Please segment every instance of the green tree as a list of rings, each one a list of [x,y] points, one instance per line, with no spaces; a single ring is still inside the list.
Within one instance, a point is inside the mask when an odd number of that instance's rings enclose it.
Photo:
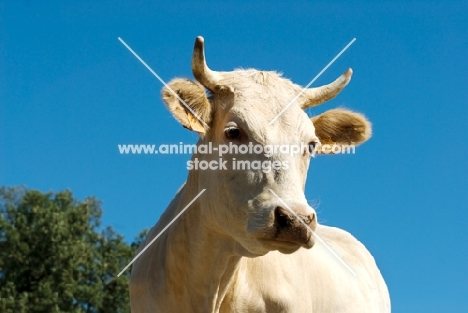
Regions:
[[[130,312],[128,290],[129,270],[119,277],[115,277],[132,258],[139,244],[147,233],[143,232],[130,246],[111,227],[101,228],[100,221],[102,213],[100,202],[94,198],[87,198],[83,201],[76,201],[70,191],[44,194],[38,191],[21,188],[11,188],[1,187],[0,192],[0,313],[53,313],[57,312],[88,313],[118,313]]]

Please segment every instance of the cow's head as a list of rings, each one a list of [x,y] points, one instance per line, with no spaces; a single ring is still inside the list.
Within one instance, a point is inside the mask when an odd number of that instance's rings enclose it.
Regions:
[[[310,120],[303,109],[315,106],[335,97],[348,83],[353,72],[349,69],[333,83],[321,87],[308,89],[301,93],[302,88],[275,72],[267,72],[250,69],[227,72],[216,72],[209,69],[205,62],[203,37],[198,37],[195,42],[192,64],[193,73],[198,82],[185,79],[174,79],[162,92],[165,103],[174,116],[184,127],[196,132],[201,136],[198,145],[207,145],[211,142],[214,148],[250,145],[253,151],[244,154],[234,149],[224,152],[221,161],[217,150],[210,154],[195,153],[191,161],[205,161],[204,165],[211,164],[212,168],[219,162],[227,161],[224,168],[215,170],[195,168],[190,172],[188,184],[192,183],[206,189],[202,211],[206,223],[213,231],[234,238],[241,255],[262,255],[274,249],[289,254],[302,246],[310,249],[315,241],[312,232],[317,224],[316,212],[307,203],[304,193],[304,189],[310,157],[314,154],[314,147],[321,142],[329,144],[360,144],[370,137],[371,128],[369,123],[362,115],[341,109],[330,110]],[[298,147],[306,148],[297,153],[284,153],[289,145],[290,152]],[[259,153],[259,147],[264,147],[263,153]],[[208,97],[205,88],[209,91]]]

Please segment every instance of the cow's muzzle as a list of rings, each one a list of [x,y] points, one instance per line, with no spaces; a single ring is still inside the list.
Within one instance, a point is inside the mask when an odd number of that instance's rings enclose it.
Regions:
[[[285,208],[278,206],[275,210],[275,223],[276,229],[275,240],[296,243],[308,248],[312,247],[314,243],[313,234],[317,225],[315,212],[310,212],[313,210],[307,206],[295,209]]]

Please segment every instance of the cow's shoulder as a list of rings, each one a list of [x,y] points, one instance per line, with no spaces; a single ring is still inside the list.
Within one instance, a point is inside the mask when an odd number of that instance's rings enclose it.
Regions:
[[[348,232],[342,229],[334,227],[319,225],[316,230],[316,234],[320,237],[327,246],[334,251],[335,255],[329,252],[327,247],[323,244],[316,243],[319,247],[315,252],[320,255],[320,259],[325,259],[332,264],[334,264],[332,272],[346,272],[353,275],[345,275],[351,277],[349,286],[358,291],[363,300],[367,305],[362,308],[373,308],[379,312],[390,312],[390,302],[388,290],[374,258],[366,247],[356,238]],[[317,253],[319,249],[321,253]]]
[[[367,271],[376,269],[376,266],[374,258],[370,253],[363,243],[358,240],[358,239],[348,232],[340,228],[322,225],[319,225],[316,230],[316,234],[320,238],[317,244],[321,250],[329,250],[325,245],[326,245],[334,251],[336,255],[332,255],[335,259],[338,257],[342,259],[343,262],[356,272],[357,271],[363,270]],[[341,263],[339,259],[339,263]]]
[[[366,247],[358,239],[348,232],[340,228],[329,226],[319,224],[316,230],[316,234],[327,244],[333,247],[337,248],[342,252],[347,255],[353,255],[358,258],[363,257],[367,257],[371,256]]]
[[[261,257],[253,258],[242,258],[230,289],[224,300],[221,312],[298,312],[315,310],[322,312],[389,312],[389,305],[388,290],[376,265],[373,257],[362,243],[347,231],[333,227],[319,225],[315,233],[320,237],[311,250],[302,248],[292,254],[284,254],[277,251],[273,251]],[[350,268],[356,275],[352,274],[346,266]],[[329,248],[333,250],[334,254],[330,252]],[[340,262],[339,257],[346,265]]]

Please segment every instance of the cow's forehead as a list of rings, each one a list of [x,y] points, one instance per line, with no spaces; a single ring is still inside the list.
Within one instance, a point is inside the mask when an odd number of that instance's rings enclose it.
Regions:
[[[253,69],[246,70],[238,70],[223,73],[223,78],[219,83],[222,85],[228,86],[236,92],[236,97],[241,97],[259,99],[270,99],[274,98],[284,100],[295,96],[301,91],[301,87],[292,83],[289,79],[282,77],[281,74],[273,71],[261,71]]]
[[[227,72],[223,73],[223,78],[218,84],[228,87],[234,93],[233,104],[235,107],[229,109],[240,110],[244,108],[251,113],[257,112],[262,113],[267,117],[272,114],[274,116],[283,110],[301,91],[301,87],[292,83],[291,81],[282,77],[278,72],[261,71],[249,69],[251,70],[238,70],[231,72]]]
[[[313,126],[307,116],[297,103],[291,103],[300,93],[302,88],[283,77],[277,72],[266,71],[250,70],[238,70],[231,72],[223,72],[223,79],[218,83],[227,87],[233,91],[233,97],[228,105],[227,103],[220,112],[218,110],[218,118],[222,120],[220,127],[225,122],[234,119],[248,127],[251,132],[264,140],[271,141],[272,137],[279,141],[282,136],[287,141],[294,134],[299,136],[304,135],[313,135]],[[270,125],[270,123],[273,119],[277,120]],[[282,110],[287,106],[287,110]],[[298,101],[302,100],[301,96]]]

